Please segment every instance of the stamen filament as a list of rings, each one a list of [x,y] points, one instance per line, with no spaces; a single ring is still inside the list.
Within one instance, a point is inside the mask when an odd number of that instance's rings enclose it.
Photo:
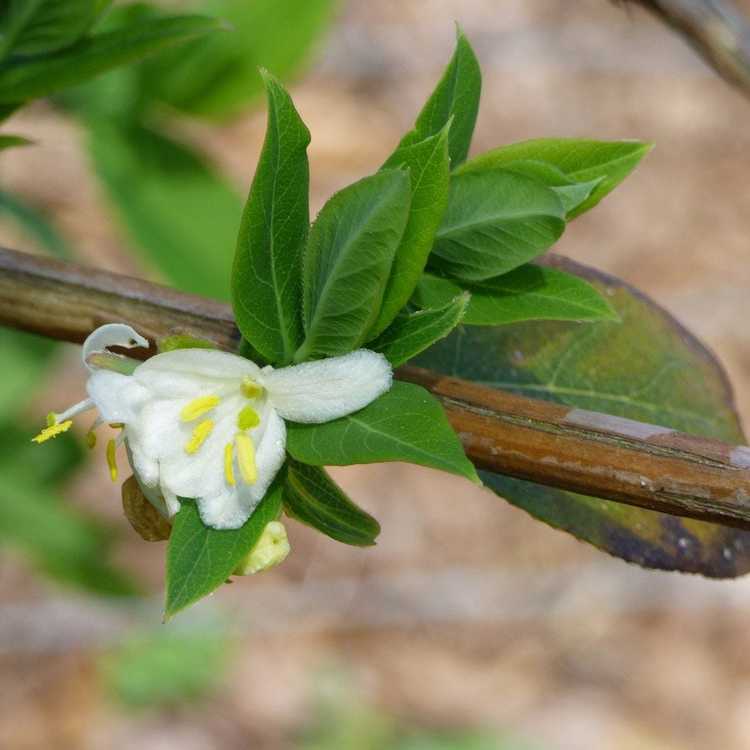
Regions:
[[[118,470],[116,458],[116,442],[113,438],[107,441],[106,450],[106,458],[112,482],[117,482]]]
[[[249,405],[245,405],[238,415],[238,426],[240,430],[247,430],[256,427],[260,424],[260,418],[256,411]]]
[[[212,420],[208,419],[199,423],[193,430],[191,438],[186,444],[184,448],[187,454],[192,454],[196,453],[208,437],[213,429],[214,423]]]
[[[253,399],[257,398],[263,394],[264,390],[263,386],[260,385],[247,376],[242,378],[241,388],[241,392],[246,398]]]
[[[48,415],[48,421],[52,415],[57,423],[60,423],[66,421],[76,416],[81,413],[95,408],[95,405],[92,399],[88,398],[63,411],[64,413]]]
[[[234,446],[231,442],[225,445],[224,456],[224,469],[226,482],[231,486],[236,486],[233,463],[234,455]]]
[[[209,396],[198,397],[187,404],[182,410],[180,414],[180,419],[184,422],[190,422],[203,416],[215,408],[220,402],[220,398],[215,395],[207,395]]]
[[[252,441],[249,436],[243,433],[238,433],[235,437],[237,452],[238,463],[243,481],[247,484],[254,484],[257,480],[257,468],[255,460],[255,449]]]

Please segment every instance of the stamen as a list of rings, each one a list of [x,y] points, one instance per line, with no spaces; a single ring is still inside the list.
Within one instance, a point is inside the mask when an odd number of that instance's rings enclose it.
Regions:
[[[235,486],[235,480],[233,464],[234,452],[234,447],[232,443],[228,443],[225,447],[224,454],[224,470],[226,482],[231,486]]]
[[[264,388],[247,376],[242,378],[241,391],[246,398],[253,399],[257,398],[264,393]]]
[[[64,422],[76,416],[81,413],[95,408],[95,405],[92,399],[88,398],[74,405],[60,414],[56,414],[48,415],[48,421],[50,416],[54,416],[56,422]]]
[[[235,437],[235,441],[237,448],[237,454],[238,462],[243,481],[248,484],[254,484],[257,479],[257,468],[255,460],[255,449],[252,441],[249,436],[243,433],[238,433]]]
[[[90,430],[91,431],[87,432],[85,438],[88,449],[94,449],[96,445],[97,441],[97,437],[94,431]]]
[[[189,422],[201,417],[216,407],[220,402],[220,398],[215,395],[207,395],[209,396],[198,397],[187,404],[182,410],[180,414],[180,419],[185,422]]]
[[[106,458],[112,482],[117,482],[118,470],[116,459],[116,442],[113,438],[107,441],[106,450]]]
[[[237,422],[240,430],[246,430],[254,428],[260,424],[260,418],[256,411],[249,405],[247,405],[239,412]]]
[[[212,420],[208,419],[199,423],[194,429],[191,437],[184,447],[186,453],[193,454],[198,451],[213,429],[214,423]]]
[[[50,425],[42,430],[38,435],[32,438],[32,442],[40,444],[65,432],[73,425],[72,419],[67,421]]]

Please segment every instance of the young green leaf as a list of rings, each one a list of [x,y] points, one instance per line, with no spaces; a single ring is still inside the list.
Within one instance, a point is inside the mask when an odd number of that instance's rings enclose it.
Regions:
[[[408,172],[401,170],[387,170],[365,178],[341,190],[326,203],[312,227],[304,261],[304,315],[306,338],[295,358],[298,362],[310,358],[343,354],[360,347],[379,312],[392,264],[409,216],[410,200],[410,181]]]
[[[5,58],[9,52],[15,55],[37,55],[53,53],[73,44],[85,35],[111,0],[19,0],[9,0],[0,12],[0,59]]]
[[[400,144],[399,148],[412,145],[438,133],[452,120],[448,141],[451,166],[454,168],[466,159],[472,138],[478,110],[481,90],[481,73],[478,61],[472,48],[462,31],[458,28],[456,49],[440,81],[417,118],[414,129],[405,135]]]
[[[7,214],[28,238],[38,244],[40,248],[60,258],[69,258],[73,255],[70,245],[47,216],[43,212],[16,195],[0,190],[0,215]]]
[[[119,118],[92,114],[86,118],[88,147],[96,171],[109,197],[113,210],[140,254],[180,290],[224,300],[229,298],[228,278],[231,267],[237,227],[242,211],[241,199],[232,186],[198,153],[188,146],[137,123],[123,124]]]
[[[560,236],[565,229],[564,209],[559,197],[549,188],[527,177],[498,169],[454,175],[451,180],[448,208],[438,232],[429,265],[448,276],[470,282],[483,281],[508,272],[546,251]]]
[[[275,364],[288,364],[302,339],[300,271],[309,225],[309,168],[307,155],[310,133],[297,112],[289,95],[274,77],[264,74],[268,100],[268,124],[263,148],[244,211],[239,232],[232,277],[232,299],[238,326],[245,339],[269,361]]]
[[[380,526],[377,520],[354,504],[322,468],[306,465],[292,460],[289,464],[285,480],[283,495],[285,511],[292,517],[343,543],[358,546],[372,546],[380,532]]]
[[[586,277],[602,292],[606,292],[623,323],[596,322],[585,326],[562,322],[533,322],[497,327],[464,327],[421,356],[414,364],[447,374],[576,409],[596,411],[739,444],[745,444],[726,376],[718,362],[665,311],[621,281],[559,258],[553,259],[560,267]],[[545,522],[628,561],[649,567],[696,573],[714,577],[730,577],[750,572],[750,532],[681,518],[483,472],[487,485],[503,498]]]
[[[652,148],[652,144],[635,141],[617,141],[609,142],[581,139],[538,139],[513,144],[484,153],[461,167],[461,173],[473,173],[504,167],[513,162],[529,160],[545,162],[555,166],[571,179],[577,182],[601,180],[587,199],[574,210],[568,218],[572,219],[595,206],[621,182],[625,179]]]
[[[603,177],[583,182],[577,182],[571,179],[555,166],[545,162],[530,160],[524,160],[516,162],[512,162],[503,168],[509,171],[529,177],[551,188],[561,200],[567,216],[573,213],[575,209],[586,201],[599,183],[604,179]]]
[[[196,504],[191,501],[183,501],[174,521],[167,553],[165,619],[170,619],[174,614],[212,592],[228,579],[241,561],[254,547],[268,523],[277,519],[281,509],[282,495],[280,482],[275,482],[242,528],[231,530],[217,530],[205,526],[200,518]]]
[[[395,256],[378,317],[368,334],[368,339],[375,337],[384,331],[408,301],[421,276],[432,248],[436,232],[447,206],[449,181],[448,126],[439,133],[413,145],[399,147],[385,163],[384,168],[405,167],[409,169],[411,181],[411,208],[407,224]]]
[[[509,273],[488,281],[462,285],[426,273],[418,287],[414,299],[418,305],[429,309],[452,299],[464,289],[470,292],[471,296],[462,323],[469,325],[495,326],[528,320],[615,321],[619,319],[616,312],[598,290],[585,280],[571,274],[551,268],[527,264]]]
[[[74,45],[54,54],[31,58],[21,64],[5,65],[0,69],[0,104],[13,105],[35,98],[46,96],[64,88],[75,85],[123,64],[133,62],[172,44],[206,34],[220,28],[219,21],[198,16],[182,16],[155,20],[150,23],[122,29],[85,38]]]
[[[455,287],[457,294],[447,302],[443,300],[433,307],[412,313],[403,313],[374,341],[368,344],[368,348],[383,353],[394,367],[398,367],[446,336],[460,323],[469,303],[470,295]],[[452,286],[452,282],[446,282]]]
[[[332,465],[346,465],[395,461],[409,462],[449,472],[479,482],[474,466],[469,461],[438,400],[422,387],[407,383],[395,382],[390,390],[359,412],[324,424],[303,424],[287,423],[288,434],[287,449],[291,456],[302,463],[319,466]]]

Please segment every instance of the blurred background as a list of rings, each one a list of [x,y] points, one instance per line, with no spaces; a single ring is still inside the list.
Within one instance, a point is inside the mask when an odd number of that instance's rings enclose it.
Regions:
[[[383,524],[377,548],[348,548],[289,521],[293,554],[280,569],[230,584],[168,625],[159,624],[165,545],[145,543],[128,527],[100,451],[85,457],[80,433],[32,453],[28,440],[47,411],[81,398],[83,378],[76,349],[0,330],[0,470],[0,748],[9,748],[342,750],[347,748],[410,750],[654,750],[750,747],[750,583],[645,572],[599,553],[456,478],[401,464],[334,470],[344,489]],[[165,281],[188,290],[224,298],[237,221],[263,139],[266,118],[256,68],[260,63],[285,78],[312,135],[310,154],[313,213],[335,189],[377,169],[409,126],[452,52],[456,20],[477,49],[485,79],[473,152],[536,136],[571,136],[654,141],[658,146],[625,184],[567,231],[557,251],[630,281],[656,299],[714,350],[728,369],[745,423],[750,424],[750,340],[745,323],[750,275],[746,179],[750,139],[750,104],[716,77],[676,36],[645,13],[601,0],[199,0],[189,3],[164,0],[147,7],[117,2],[108,25],[129,14],[188,8],[228,17],[236,29],[209,44],[186,45],[19,112],[9,126],[37,143],[4,154],[0,174],[0,244],[61,255],[102,268]]]

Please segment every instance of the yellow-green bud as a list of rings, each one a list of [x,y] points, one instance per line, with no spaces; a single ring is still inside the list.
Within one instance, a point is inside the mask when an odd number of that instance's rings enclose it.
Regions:
[[[237,567],[234,572],[237,575],[247,575],[257,573],[272,568],[285,560],[291,549],[284,525],[278,521],[272,521],[267,524],[259,540],[247,556]]]

